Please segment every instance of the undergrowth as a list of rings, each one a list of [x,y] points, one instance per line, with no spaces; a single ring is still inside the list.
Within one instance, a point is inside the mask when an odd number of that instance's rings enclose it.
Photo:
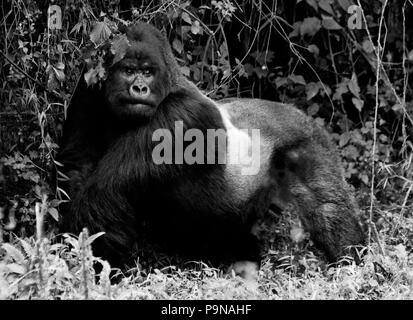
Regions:
[[[140,1],[141,5],[127,7],[117,0],[91,1],[57,0],[53,2],[62,8],[62,29],[51,29],[47,25],[48,2],[12,0],[1,2],[0,9],[0,235],[0,299],[345,299],[413,299],[413,210],[412,199],[413,181],[412,158],[413,116],[412,89],[413,47],[411,18],[413,5],[410,0],[356,1],[351,0],[255,1],[201,1],[199,6],[187,1]],[[275,242],[263,261],[256,280],[246,281],[222,268],[216,269],[199,262],[156,266],[145,270],[139,262],[126,274],[113,270],[107,262],[93,256],[90,244],[101,234],[89,235],[86,230],[77,237],[57,234],[56,227],[60,219],[59,205],[67,199],[65,191],[59,187],[59,163],[54,160],[63,123],[73,91],[82,73],[84,51],[104,38],[117,39],[114,27],[132,21],[145,21],[155,24],[166,32],[183,73],[212,98],[233,97],[257,97],[294,104],[329,130],[340,151],[347,179],[357,190],[363,221],[368,228],[369,242],[359,265],[345,257],[342,264],[329,266],[300,229],[281,223]],[[104,71],[101,67],[102,52],[97,45],[84,58],[93,67],[88,75],[89,82],[96,82]],[[356,28],[349,27],[349,17],[356,18]],[[118,41],[115,53],[122,49]],[[357,10],[348,11],[353,4]]]

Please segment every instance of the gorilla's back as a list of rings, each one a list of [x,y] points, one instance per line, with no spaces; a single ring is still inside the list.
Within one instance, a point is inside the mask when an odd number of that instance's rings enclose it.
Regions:
[[[239,98],[229,98],[218,101],[218,107],[228,115],[232,124],[239,129],[260,129],[261,138],[266,139],[270,139],[273,147],[277,148],[277,145],[282,146],[293,144],[300,140],[316,139],[317,140],[325,138],[324,130],[311,118],[295,107],[291,105],[261,99]]]

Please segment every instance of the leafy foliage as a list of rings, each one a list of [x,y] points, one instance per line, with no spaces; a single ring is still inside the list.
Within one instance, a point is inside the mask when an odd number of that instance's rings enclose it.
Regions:
[[[59,172],[60,164],[54,160],[63,123],[73,90],[83,75],[89,85],[98,85],[106,76],[108,67],[122,59],[129,45],[121,28],[135,21],[148,21],[164,31],[180,64],[182,73],[192,80],[212,98],[233,96],[265,98],[295,104],[329,129],[341,152],[347,178],[358,190],[363,213],[389,254],[385,255],[375,247],[361,269],[354,266],[327,270],[301,251],[281,244],[290,240],[306,238],[293,224],[290,232],[278,236],[280,246],[271,251],[277,263],[270,259],[260,276],[261,292],[251,296],[290,297],[311,297],[315,289],[320,298],[342,297],[351,298],[393,297],[391,281],[373,267],[377,262],[393,274],[400,285],[400,295],[407,296],[405,290],[411,283],[411,274],[405,270],[411,265],[413,172],[412,168],[413,110],[412,72],[413,68],[413,27],[410,22],[413,12],[411,2],[402,0],[376,1],[359,0],[205,1],[121,1],[113,0],[93,1],[57,0],[53,2],[62,8],[62,29],[47,29],[47,2],[12,0],[1,3],[0,61],[0,242],[4,241],[0,267],[0,290],[3,282],[16,284],[0,293],[0,297],[85,297],[84,288],[92,288],[88,297],[108,297],[109,285],[93,287],[93,270],[88,271],[90,283],[82,288],[80,256],[85,255],[73,238],[67,238],[65,244],[51,244],[49,240],[35,241],[29,237],[38,231],[40,205],[48,237],[52,237],[59,218],[58,205],[69,198],[59,186],[59,180],[67,178]],[[205,272],[174,270],[171,275],[163,271],[152,275],[152,287],[142,284],[137,292],[126,282],[118,298],[128,294],[142,298],[165,297],[186,297],[170,288],[180,279],[203,279]],[[232,291],[238,286],[236,280],[219,278],[216,270],[209,270],[202,296],[185,290],[189,297],[250,297],[252,292],[241,290],[232,296],[224,289],[229,283]],[[298,278],[291,279],[280,271],[270,271],[284,265]],[[371,214],[365,213],[371,199]],[[95,261],[89,251],[87,261]],[[293,285],[287,289],[282,279]],[[42,272],[46,272],[42,282],[39,277]],[[73,286],[69,294],[66,286]],[[40,272],[41,260],[45,267]]]

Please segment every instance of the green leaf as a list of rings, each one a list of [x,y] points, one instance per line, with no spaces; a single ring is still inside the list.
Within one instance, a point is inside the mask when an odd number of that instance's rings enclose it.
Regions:
[[[360,174],[360,178],[365,185],[369,185],[369,179],[367,175],[365,174]]]
[[[288,77],[294,84],[297,84],[306,85],[306,82],[302,75],[295,75],[293,74]]]
[[[319,54],[319,49],[316,45],[312,44],[310,44],[307,48],[309,52],[313,53],[316,56],[320,55]]]
[[[53,208],[49,208],[48,211],[48,213],[52,216],[55,221],[59,221],[59,214],[57,210],[58,209],[51,207]]]
[[[353,2],[350,0],[338,0],[339,5],[347,12],[348,8],[352,5],[353,5]]]
[[[408,60],[413,61],[413,50],[411,50],[408,55]]]
[[[35,250],[35,247],[31,245],[28,241],[25,240],[20,238],[20,243],[24,252],[26,256],[26,257],[30,257],[34,254]]]
[[[93,85],[94,84],[98,82],[97,73],[95,69],[96,68],[91,68],[84,74],[84,78],[86,82],[87,86]]]
[[[334,15],[334,13],[329,0],[320,0],[318,4],[319,7],[328,13],[332,15]]]
[[[316,119],[315,117],[315,122],[320,126],[325,126],[325,122],[323,118],[317,117]]]
[[[300,21],[293,23],[293,30],[289,33],[288,37],[291,38],[296,37],[300,35],[300,29],[302,22]]]
[[[98,46],[107,40],[110,36],[112,32],[108,26],[105,22],[97,22],[94,27],[90,35],[90,40],[96,45],[94,46]]]
[[[191,32],[194,34],[202,34],[202,30],[200,26],[199,21],[195,20],[191,27]]]
[[[190,17],[187,12],[183,11],[181,15],[182,19],[189,24],[192,24],[192,21]]]
[[[69,33],[70,34],[74,33],[77,34],[79,33],[80,29],[82,26],[82,22],[77,22],[79,23],[76,23],[74,27],[73,27]]]
[[[312,36],[313,36],[320,30],[321,26],[321,22],[318,18],[314,17],[308,17],[310,18],[305,18],[301,25],[300,26],[300,32],[301,36],[307,36],[305,35]]]
[[[65,74],[63,70],[64,70],[64,66],[62,69],[60,69],[56,67],[52,66],[53,70],[57,80],[60,82],[64,82],[65,80]]]
[[[184,66],[180,67],[180,69],[181,73],[187,77],[191,76],[190,75],[190,70],[187,66]]]
[[[111,47],[111,52],[114,56],[114,58],[112,64],[113,65],[123,59],[126,54],[127,50],[128,49],[130,45],[129,40],[128,40],[126,35],[123,34],[116,37],[113,41]]]
[[[363,41],[362,46],[363,50],[367,53],[372,53],[374,50],[374,46],[372,42],[368,39],[367,39]]]
[[[317,103],[313,103],[313,104],[309,106],[307,110],[307,114],[310,116],[313,116],[317,114],[320,108],[318,104]]]
[[[183,49],[183,45],[181,41],[176,38],[175,38],[172,43],[172,47],[179,53],[182,53]]]
[[[97,238],[105,234],[105,232],[100,232],[95,234],[94,234],[89,237],[88,236],[87,243],[85,244],[89,245],[93,243]]]
[[[101,79],[105,79],[106,75],[106,71],[103,65],[102,60],[100,60],[98,64],[95,67],[91,68],[85,73],[84,78],[88,86],[96,83]]]
[[[293,242],[298,243],[302,242],[306,237],[306,234],[304,230],[301,226],[293,226],[290,231],[290,237]]]
[[[248,74],[245,69],[241,62],[238,58],[235,58],[236,67],[235,70],[236,70],[238,75],[241,77],[248,77]]]
[[[14,246],[8,243],[3,243],[2,245],[1,243],[1,248],[6,251],[6,254],[10,257],[17,263],[23,263],[25,262],[25,258],[21,251]]]
[[[347,145],[344,149],[343,147],[343,154],[345,157],[345,158],[353,160],[357,160],[359,156],[360,155],[358,150],[354,145],[350,144],[351,145]],[[356,173],[357,171],[358,170],[354,170],[353,173]]]
[[[339,144],[339,146],[340,148],[346,145],[350,141],[350,137],[351,137],[349,133],[348,132],[344,132],[344,133],[340,135]]]
[[[334,100],[339,100],[341,99],[343,94],[348,92],[348,79],[344,80],[338,84],[335,92],[332,98]]]
[[[306,0],[306,3],[312,7],[317,11],[318,11],[318,6],[316,2],[316,0]]]
[[[275,84],[277,88],[279,88],[288,84],[288,79],[285,77],[277,77],[275,80]]]
[[[352,99],[353,105],[358,109],[356,110],[361,111],[364,105],[364,101],[363,101],[360,99],[353,97]]]
[[[309,82],[306,87],[306,91],[307,101],[308,101],[315,97],[319,92],[321,87],[322,87],[319,82],[317,83],[313,82]]]
[[[401,104],[395,104],[392,106],[392,110],[395,112],[403,111],[403,105]]]
[[[348,87],[350,91],[355,97],[359,99],[360,97],[360,88],[358,84],[357,78],[354,72],[351,79],[348,83]]]
[[[268,73],[268,70],[266,70],[261,67],[258,67],[258,66],[254,68],[254,71],[256,75],[257,75],[259,79],[266,77]]]
[[[323,87],[323,84],[320,82],[318,82],[320,86],[321,92],[320,91],[321,96],[328,95],[326,96],[330,96],[332,92],[331,88],[327,85],[325,83]]]
[[[323,16],[322,25],[325,29],[330,30],[339,30],[343,28],[335,21],[333,17]]]
[[[26,268],[23,266],[16,263],[10,263],[12,264],[7,264],[6,267],[7,273],[15,273],[21,275],[25,274],[26,272]]]
[[[222,43],[219,49],[220,57],[221,59],[228,60],[228,49],[226,43]]]

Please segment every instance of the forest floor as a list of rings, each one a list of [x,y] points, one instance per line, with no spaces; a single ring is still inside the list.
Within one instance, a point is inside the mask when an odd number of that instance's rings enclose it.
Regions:
[[[357,264],[347,258],[343,258],[344,263],[328,265],[309,240],[295,245],[291,240],[269,252],[256,276],[246,280],[222,269],[211,268],[201,262],[183,263],[178,265],[137,272],[140,267],[140,263],[131,273],[118,277],[118,281],[110,281],[110,265],[106,262],[101,262],[103,267],[100,277],[96,277],[93,262],[100,261],[91,254],[90,245],[93,235],[83,241],[68,237],[65,244],[59,243],[52,244],[48,238],[36,242],[34,238],[24,239],[18,238],[13,244],[3,243],[3,256],[0,260],[0,299],[193,299],[392,299],[413,299],[413,253],[411,252],[413,236],[413,220],[410,214],[396,213],[401,210],[392,205],[378,212],[382,218],[378,224],[380,245],[374,240],[370,246],[365,247],[362,262]]]

